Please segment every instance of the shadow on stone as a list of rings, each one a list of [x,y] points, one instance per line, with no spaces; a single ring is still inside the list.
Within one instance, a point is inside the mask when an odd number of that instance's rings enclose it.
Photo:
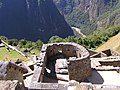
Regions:
[[[91,77],[88,78],[88,81],[93,84],[103,84],[104,82],[104,80],[100,74],[95,70],[93,70],[92,73]]]

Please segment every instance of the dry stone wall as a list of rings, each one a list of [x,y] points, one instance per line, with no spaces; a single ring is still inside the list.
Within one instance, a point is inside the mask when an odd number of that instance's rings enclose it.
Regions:
[[[17,80],[21,82],[23,82],[23,74],[28,72],[27,71],[26,69],[15,64],[11,62],[5,61],[0,61],[0,80]]]
[[[24,87],[21,86],[17,80],[9,81],[11,80],[0,80],[0,90],[25,90]]]
[[[70,80],[83,81],[88,77],[91,75],[91,68],[90,61],[87,59],[82,59],[84,60],[79,59],[81,60],[71,61],[70,62],[68,66],[69,76]]]
[[[67,90],[67,86],[68,87],[66,84],[52,83],[45,83],[44,81],[45,71],[47,67],[47,63],[50,62],[55,62],[53,61],[55,60],[51,61],[51,57],[53,57],[60,53],[61,54],[65,57],[59,60],[67,60],[67,64],[68,68],[67,66],[69,76],[69,80],[83,81],[88,78],[91,74],[91,64],[90,57],[89,53],[84,47],[74,43],[53,43],[51,44],[44,44],[42,47],[40,54],[40,60],[37,61],[37,66],[34,72],[31,82],[30,86],[27,88],[30,90],[41,90],[45,89],[43,90],[49,89],[54,90],[58,89],[56,90]]]
[[[74,43],[52,43],[54,44],[49,44],[43,45],[41,52],[41,61],[42,59],[44,61],[43,65],[43,69],[44,68],[47,62],[48,59],[49,61],[49,57],[56,55],[59,52],[61,52],[66,58],[68,62],[68,70],[69,78],[70,80],[83,81],[88,78],[91,74],[91,66],[90,57],[89,53],[84,47]],[[45,70],[41,71],[44,72],[44,71]]]

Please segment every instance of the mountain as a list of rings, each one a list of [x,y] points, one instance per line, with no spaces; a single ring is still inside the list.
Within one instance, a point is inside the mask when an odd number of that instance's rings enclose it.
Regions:
[[[96,21],[97,21],[97,28],[100,29],[104,27],[113,26],[119,26],[120,24],[120,0],[119,1],[116,6],[115,6],[108,11],[103,14],[102,15],[98,17]]]
[[[65,18],[68,23],[72,26],[77,27],[81,29],[82,33],[86,34],[90,34],[91,33],[97,29],[99,29],[113,25],[119,25],[119,20],[120,20],[119,16],[120,16],[119,10],[120,4],[120,0],[53,0],[59,10]]]
[[[55,5],[54,4],[52,0],[0,0],[0,35],[4,35],[8,37],[9,38],[15,38],[19,39],[24,38],[30,40],[35,41],[39,39],[40,39],[45,42],[47,42],[50,37],[54,35],[57,35],[64,38],[65,37],[70,36],[68,35],[73,35],[73,32],[69,25],[66,22],[64,18],[59,12]]]

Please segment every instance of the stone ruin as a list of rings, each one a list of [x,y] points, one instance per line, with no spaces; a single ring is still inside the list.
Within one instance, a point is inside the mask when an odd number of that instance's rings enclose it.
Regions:
[[[24,84],[23,79],[24,81],[23,74],[24,74],[28,72],[28,70],[27,69],[16,64],[10,61],[0,61],[0,87],[4,87],[1,89],[0,90],[24,90]]]
[[[40,89],[41,86],[44,88],[44,85],[40,84],[42,85],[37,85],[40,87],[36,87],[37,84],[44,83],[42,84],[47,83],[47,85],[51,85],[52,86],[49,81],[47,81],[46,82],[46,77],[48,78],[52,78],[57,79],[68,81],[71,80],[75,80],[80,82],[86,80],[91,74],[91,64],[90,57],[89,53],[84,47],[74,43],[55,43],[51,44],[44,44],[41,51],[40,56],[40,61],[38,61],[38,64],[41,65],[37,68],[36,69],[34,75],[33,73],[32,83],[30,84],[30,88],[35,89]],[[66,74],[68,74],[68,78],[67,80],[64,78]],[[51,83],[53,81],[50,79]]]
[[[17,65],[14,63],[6,61],[0,61],[0,80],[17,80],[21,82],[23,82],[23,74],[27,73],[28,72],[27,69],[26,69],[23,67],[21,67]]]
[[[90,54],[90,57],[93,58],[99,58],[112,56],[120,56],[120,52],[119,54],[118,52],[111,49],[106,49],[108,50],[104,50],[100,52],[96,52],[91,50],[89,50]]]
[[[91,67],[92,69],[101,70],[117,70],[117,72],[120,68],[120,54],[118,52],[111,49],[106,49],[108,50],[104,50],[98,53],[97,51],[96,54],[91,55]]]
[[[97,52],[90,50],[85,49],[83,46],[73,43],[54,43],[50,44],[44,44],[41,50],[40,55],[39,57],[33,56],[34,59],[28,62],[16,63],[16,64],[11,62],[5,61],[0,61],[0,86],[4,86],[5,88],[1,90],[6,90],[6,88],[8,88],[13,87],[13,89],[11,90],[120,90],[119,82],[118,81],[118,86],[113,85],[109,85],[103,84],[105,80],[104,75],[104,73],[112,73],[114,77],[115,78],[119,76],[120,72],[120,54],[115,51],[110,49],[99,52]],[[24,83],[22,85],[26,87],[27,88],[21,88],[19,81],[20,82]]]
[[[119,58],[120,54],[112,50],[107,50],[100,52],[100,53],[89,50],[87,50],[83,47],[77,44],[73,43],[54,43],[50,44],[44,44],[41,51],[39,60],[37,62],[37,67],[36,67],[29,87],[27,87],[31,90],[50,90],[48,89],[55,90],[97,90],[109,90],[107,89],[115,90],[119,90],[120,88],[120,86],[103,85],[102,83],[104,83],[104,80],[101,75],[100,76],[102,70],[103,71],[102,73],[108,71],[107,74],[109,71],[113,71],[113,73],[118,74],[120,73],[116,71],[120,70],[119,69],[119,63],[118,63],[120,60]],[[67,84],[59,83],[59,80],[69,82],[69,84]],[[103,60],[103,58],[107,58],[108,59],[107,61]],[[113,59],[111,59],[112,57],[110,56],[114,56]],[[76,81],[80,82],[80,84],[76,82]],[[86,84],[82,84],[83,81]],[[114,59],[115,57],[115,61]]]
[[[46,53],[44,61],[47,61],[43,63],[45,63],[49,65],[49,63],[53,62],[57,61],[55,62],[59,65],[56,65],[57,70],[58,69],[62,69],[60,70],[67,68],[68,70],[69,78],[70,80],[83,81],[89,76],[90,76],[91,72],[91,67],[89,53],[85,48],[79,45],[72,43],[57,43],[59,44],[55,43],[57,44],[53,43],[55,44],[48,44],[47,47],[46,46],[44,47],[43,45],[42,52],[41,54]],[[47,48],[46,49],[45,52],[43,48]],[[63,65],[64,62],[67,65]],[[55,71],[56,73],[58,72],[56,71]],[[59,70],[58,73],[60,73]]]

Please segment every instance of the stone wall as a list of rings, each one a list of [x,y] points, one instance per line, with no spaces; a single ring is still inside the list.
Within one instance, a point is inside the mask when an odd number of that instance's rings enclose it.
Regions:
[[[105,54],[108,56],[120,56],[120,54],[117,52],[113,50],[109,49],[105,50],[101,52]]]
[[[90,57],[89,52],[83,47],[77,44],[73,43],[52,43],[54,44],[49,44],[43,45],[41,52],[41,59],[43,62],[43,68],[44,68],[47,62],[48,59],[49,61],[49,57],[56,55],[59,51],[60,52],[68,59],[68,64],[69,62],[68,67],[69,79],[72,80],[83,81],[88,78],[91,74],[91,70]],[[44,73],[44,70],[42,70],[42,73]]]
[[[118,59],[114,60],[106,61],[102,60],[104,61],[99,61],[101,65],[105,66],[109,66],[120,67],[120,59],[116,60]]]
[[[70,80],[83,81],[88,77],[91,75],[91,67],[89,57],[88,59],[78,60],[74,61],[70,61],[69,66],[68,64],[69,76]]]
[[[109,49],[99,52],[97,52],[97,53],[90,56],[92,58],[99,58],[111,56],[120,56],[120,54],[118,52],[111,49]]]
[[[63,55],[66,59],[68,64],[68,68],[69,80],[83,81],[88,78],[91,74],[91,64],[89,52],[83,47],[77,44],[73,43],[53,43],[51,44],[44,44],[42,47],[40,54],[40,60],[37,61],[37,67],[36,67],[32,78],[31,83],[29,87],[29,90],[39,90],[37,89],[41,90],[45,89],[49,90],[47,89],[56,90],[54,89],[61,90],[67,90],[67,88],[68,86],[64,84],[63,85],[58,83],[42,83],[44,82],[45,68],[47,67],[47,63],[53,55],[53,58],[56,54],[60,53],[64,54]],[[51,60],[50,62],[52,62]]]
[[[18,68],[8,67],[7,71],[6,80],[17,80],[21,82],[23,82],[23,72],[19,69]]]
[[[8,80],[0,80],[0,88],[1,86],[0,90],[25,90],[25,88],[21,86],[17,80],[12,81]]]
[[[15,64],[11,62],[5,61],[0,61],[0,80],[17,80],[21,82],[23,82],[23,74],[28,72],[27,71],[26,69]]]
[[[88,49],[88,51],[90,55],[90,57],[98,53],[99,52],[94,51],[90,49]]]
[[[48,58],[49,56],[53,56],[59,52],[61,51],[63,54],[63,56],[64,54],[66,58],[73,57],[78,57],[76,55],[76,51],[74,47],[72,45],[66,44],[67,45],[61,44],[52,44],[54,45],[50,44],[49,44],[46,51],[47,53]]]

